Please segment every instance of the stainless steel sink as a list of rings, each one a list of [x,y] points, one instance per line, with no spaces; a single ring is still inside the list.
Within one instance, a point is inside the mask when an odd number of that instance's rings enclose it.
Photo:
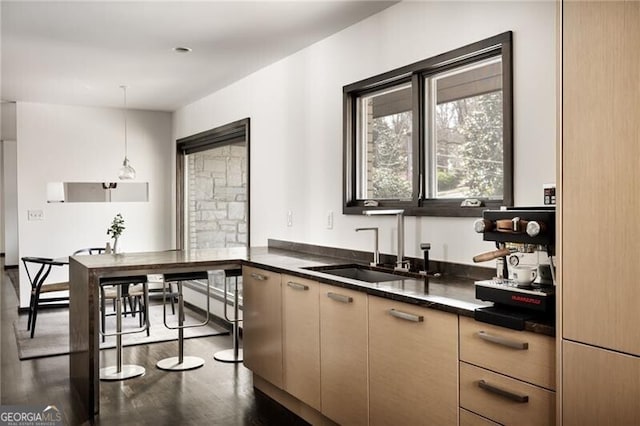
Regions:
[[[361,281],[373,283],[391,281],[397,281],[407,279],[407,277],[379,271],[371,270],[364,266],[354,265],[349,265],[342,267],[331,266],[321,267],[315,267],[305,268],[312,270],[328,274]]]

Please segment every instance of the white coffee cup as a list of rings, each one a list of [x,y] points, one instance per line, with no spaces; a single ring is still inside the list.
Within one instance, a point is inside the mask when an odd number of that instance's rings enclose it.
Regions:
[[[527,285],[533,282],[537,277],[537,266],[520,265],[514,267],[512,271],[513,279],[519,284],[523,285]]]

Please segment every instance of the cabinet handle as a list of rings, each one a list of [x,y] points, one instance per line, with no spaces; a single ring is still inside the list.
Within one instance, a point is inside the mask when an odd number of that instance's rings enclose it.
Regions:
[[[491,384],[483,380],[479,380],[477,383],[480,388],[489,392],[516,402],[521,403],[528,403],[529,397],[526,395],[513,391],[506,390],[499,387]]]
[[[508,339],[503,337],[490,334],[484,331],[480,331],[475,334],[481,339],[493,343],[515,349],[522,350],[528,350],[528,342],[520,342]]]
[[[330,292],[328,292],[327,295],[330,299],[340,302],[345,303],[351,303],[353,302],[353,298],[349,296],[346,296],[341,294]]]
[[[290,281],[286,284],[290,287],[297,290],[302,290],[304,291],[309,290],[309,286],[307,285],[302,284]]]
[[[400,311],[397,310],[393,308],[389,310],[389,314],[397,318],[414,322],[422,322],[424,321],[424,317],[420,315],[416,315]]]
[[[250,276],[255,279],[259,281],[266,281],[267,279],[267,277],[263,275],[256,273],[251,273]]]

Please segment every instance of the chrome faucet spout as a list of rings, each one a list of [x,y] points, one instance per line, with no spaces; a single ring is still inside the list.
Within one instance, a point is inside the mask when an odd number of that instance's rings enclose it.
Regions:
[[[377,266],[380,264],[379,259],[378,228],[376,227],[366,227],[364,228],[356,228],[355,230],[356,232],[363,231],[367,231],[369,230],[374,231],[374,245],[373,258],[374,256],[373,262],[369,262],[371,266]]]
[[[400,209],[396,209],[392,210],[367,210],[362,212],[363,214],[368,216],[385,215],[397,215],[397,258],[395,270],[408,271],[409,267],[408,263],[404,259],[404,210]]]

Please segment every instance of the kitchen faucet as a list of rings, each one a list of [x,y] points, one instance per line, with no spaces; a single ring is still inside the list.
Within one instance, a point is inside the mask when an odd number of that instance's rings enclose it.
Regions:
[[[380,264],[379,259],[379,254],[378,233],[378,228],[376,227],[367,227],[365,228],[356,228],[355,230],[356,232],[361,231],[365,231],[370,230],[374,231],[374,249],[373,254],[374,258],[373,262],[370,263],[370,266],[377,266]]]
[[[395,210],[369,210],[363,211],[363,214],[368,216],[385,215],[397,215],[397,257],[395,270],[405,271],[409,271],[409,263],[404,260],[404,210],[400,209]]]

